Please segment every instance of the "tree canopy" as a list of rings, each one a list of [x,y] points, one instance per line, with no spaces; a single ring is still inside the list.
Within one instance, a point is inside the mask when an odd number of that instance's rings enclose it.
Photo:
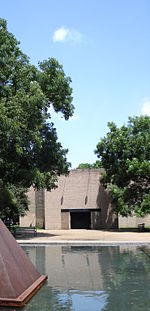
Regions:
[[[0,191],[0,218],[2,218],[2,220],[11,219],[15,223],[19,222],[18,221],[19,215],[24,216],[26,212],[27,209],[28,211],[29,200],[27,194],[28,189],[27,189],[23,187],[18,187],[12,184],[11,186],[11,184],[2,188],[1,186]]]
[[[127,126],[124,125],[119,128],[113,123],[108,123],[109,131],[105,137],[101,139],[96,148],[95,152],[100,159],[105,170],[102,180],[105,187],[109,189],[111,197],[117,212],[124,216],[132,215],[143,216],[150,213],[150,117],[146,116],[141,116],[139,117],[129,118]]]
[[[100,160],[97,160],[96,162],[92,164],[88,163],[82,163],[78,165],[77,169],[90,169],[94,168],[95,169],[102,168],[102,164]]]
[[[61,112],[66,121],[73,115],[74,109],[72,102],[72,97],[71,78],[66,76],[62,67],[55,58],[50,58],[39,63],[37,67],[30,64],[29,58],[21,51],[19,44],[14,35],[7,30],[7,22],[0,18],[0,173],[0,189],[12,187],[11,185],[22,188],[23,187],[28,188],[32,185],[37,188],[46,187],[48,190],[54,187],[58,175],[68,172],[69,164],[66,157],[68,150],[63,148],[60,142],[58,142],[56,130],[52,121],[49,108],[52,106],[56,112]]]

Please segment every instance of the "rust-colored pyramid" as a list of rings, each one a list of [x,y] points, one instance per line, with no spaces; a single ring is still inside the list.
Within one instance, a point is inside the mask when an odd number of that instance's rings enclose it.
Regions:
[[[36,293],[46,280],[47,276],[41,275],[34,266],[25,253],[16,241],[2,221],[0,219],[0,306],[14,306],[21,307]]]

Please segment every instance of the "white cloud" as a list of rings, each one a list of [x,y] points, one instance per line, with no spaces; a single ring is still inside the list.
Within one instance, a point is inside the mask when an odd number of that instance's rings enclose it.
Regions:
[[[59,28],[54,32],[53,37],[53,42],[63,42],[70,41],[74,43],[78,43],[82,41],[83,37],[83,36],[84,35],[79,32],[75,30],[71,30],[68,28],[65,27],[61,27]]]
[[[53,41],[56,42],[64,42],[66,39],[68,35],[69,37],[69,29],[65,28],[66,27],[62,27],[58,29],[54,32],[53,37]]]
[[[144,115],[150,116],[150,98],[144,98],[142,108],[141,110],[143,116]]]

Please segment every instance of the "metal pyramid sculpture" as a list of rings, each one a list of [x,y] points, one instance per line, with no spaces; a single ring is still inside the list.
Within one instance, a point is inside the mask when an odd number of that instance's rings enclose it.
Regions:
[[[25,253],[16,241],[2,221],[0,219],[0,306],[11,306],[22,307],[40,288],[43,284],[47,278],[47,276],[41,275],[34,266]]]

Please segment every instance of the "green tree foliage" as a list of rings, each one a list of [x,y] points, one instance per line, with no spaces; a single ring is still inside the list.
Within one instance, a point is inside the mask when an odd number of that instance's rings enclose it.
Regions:
[[[91,169],[92,168],[92,164],[86,163],[82,163],[78,165],[77,169]]]
[[[90,169],[94,168],[95,169],[102,168],[102,164],[100,160],[97,160],[95,163],[91,164],[87,163],[83,163],[79,164],[80,165],[76,168],[79,169]]]
[[[72,104],[72,88],[70,87],[71,79],[65,75],[62,67],[55,58],[51,58],[39,63],[38,68],[30,64],[29,59],[21,50],[18,42],[12,33],[8,32],[6,20],[0,19],[0,173],[0,185],[1,189],[8,188],[12,185],[19,187],[29,188],[32,185],[37,188],[45,187],[49,190],[54,187],[58,175],[63,174],[68,172],[69,164],[66,157],[67,150],[62,148],[61,144],[57,141],[57,134],[48,109],[52,106],[56,112],[61,112],[66,121],[73,115],[74,107]]]
[[[28,211],[28,206],[29,202],[28,198],[26,194],[27,194],[28,189],[21,187],[17,187],[14,185],[8,185],[0,188],[0,218],[2,218],[4,220],[8,219],[12,220],[14,224],[18,222],[18,217],[19,215],[24,216],[26,211],[27,209]]]
[[[92,164],[92,168],[97,169],[102,168],[102,162],[100,160],[96,160],[96,162]]]
[[[124,216],[132,215],[143,216],[150,213],[150,117],[146,116],[140,116],[142,117],[129,118],[128,125],[123,125],[120,129],[113,123],[107,123],[110,130],[107,134],[98,144],[95,152],[101,160],[103,168],[106,170],[102,180],[105,187],[109,189],[111,194],[112,200],[116,208],[116,212]]]

